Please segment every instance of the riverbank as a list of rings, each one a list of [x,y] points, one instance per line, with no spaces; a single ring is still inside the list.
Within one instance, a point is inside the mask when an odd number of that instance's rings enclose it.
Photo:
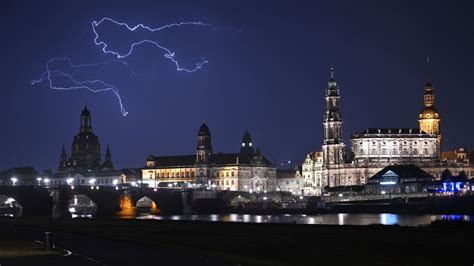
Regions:
[[[29,219],[7,220],[1,219],[0,224],[1,228],[13,228],[19,232],[33,228],[38,231],[49,230],[56,234],[70,234],[70,238],[64,239],[62,245],[70,245],[82,236],[128,246],[128,252],[120,253],[106,246],[98,246],[93,243],[88,244],[101,251],[95,253],[95,258],[109,265],[113,257],[122,256],[124,261],[141,249],[148,250],[149,258],[154,259],[153,252],[161,252],[171,258],[185,256],[199,259],[201,265],[306,265],[310,264],[329,265],[453,265],[471,265],[474,260],[471,248],[474,225],[465,223],[438,223],[431,226],[417,227],[385,226],[340,226],[318,225],[268,224],[253,224],[210,222],[100,219],[90,220],[66,220],[50,224],[47,219]],[[80,252],[92,252],[84,247]]]

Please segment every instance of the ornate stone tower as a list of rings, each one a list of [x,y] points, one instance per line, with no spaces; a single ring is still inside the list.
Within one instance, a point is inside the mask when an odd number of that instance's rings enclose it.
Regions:
[[[252,139],[248,131],[246,131],[243,136],[240,150],[240,153],[243,154],[253,155],[254,154],[254,150],[253,146]]]
[[[337,169],[343,167],[344,161],[344,147],[342,131],[342,126],[343,122],[341,116],[339,108],[340,95],[338,86],[334,78],[334,68],[330,68],[330,79],[328,83],[328,87],[326,91],[326,95],[325,99],[326,103],[326,110],[324,120],[324,140],[322,148],[323,150],[323,159],[324,167],[326,170],[326,185],[333,186],[339,186],[344,184],[338,169],[334,171],[331,169]]]
[[[196,163],[199,164],[207,164],[210,162],[210,158],[212,154],[211,135],[210,131],[208,127],[205,122],[203,122],[198,132],[198,142],[196,150]]]
[[[441,118],[435,106],[435,97],[432,84],[429,82],[425,85],[424,102],[424,107],[421,111],[419,115],[419,122],[420,130],[426,133],[431,134],[437,134],[437,152],[439,157],[441,153],[441,139],[440,126]]]

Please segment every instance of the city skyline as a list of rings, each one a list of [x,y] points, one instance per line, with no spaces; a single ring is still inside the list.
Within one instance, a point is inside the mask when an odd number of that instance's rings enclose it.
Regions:
[[[297,7],[277,3],[272,10],[278,15],[288,11],[292,19],[286,23],[267,12],[255,15],[265,4],[247,4],[248,9],[236,8],[239,17],[252,18],[240,20],[223,15],[230,12],[228,8],[217,5],[220,15],[205,15],[208,3],[201,9],[196,9],[190,19],[204,20],[215,24],[243,28],[241,33],[223,33],[205,35],[220,46],[194,51],[192,56],[206,56],[210,63],[200,71],[189,75],[175,74],[166,63],[161,62],[161,54],[148,47],[142,50],[148,54],[156,55],[154,62],[157,72],[150,73],[150,62],[139,56],[133,60],[139,63],[139,70],[146,73],[143,78],[123,82],[127,89],[123,90],[130,114],[124,118],[117,110],[115,101],[108,93],[94,94],[86,91],[56,92],[44,86],[33,87],[28,84],[43,69],[45,58],[69,54],[75,46],[71,39],[90,46],[90,51],[73,57],[80,62],[90,62],[92,58],[101,57],[90,43],[89,22],[104,15],[103,7],[92,13],[85,12],[69,32],[59,31],[61,38],[43,53],[30,47],[31,52],[15,58],[25,46],[15,47],[2,43],[3,48],[12,50],[6,57],[8,63],[27,61],[12,68],[13,74],[5,77],[5,86],[16,89],[2,90],[2,113],[16,113],[5,118],[8,128],[2,141],[1,169],[23,165],[31,165],[39,169],[55,169],[62,144],[68,146],[77,128],[77,115],[86,100],[94,116],[94,129],[103,144],[110,144],[117,167],[142,167],[148,154],[186,154],[194,144],[194,133],[204,119],[215,133],[214,144],[218,152],[236,151],[242,134],[246,128],[271,161],[291,161],[300,164],[308,153],[321,148],[325,88],[330,66],[334,65],[343,100],[341,106],[344,123],[344,140],[348,140],[349,133],[375,127],[390,127],[418,128],[417,115],[422,107],[424,85],[426,81],[426,56],[430,56],[432,64],[432,81],[437,94],[437,106],[442,115],[443,149],[450,150],[464,146],[473,147],[467,132],[474,130],[473,125],[464,122],[471,94],[469,77],[472,72],[471,51],[472,36],[459,34],[459,26],[470,22],[467,12],[460,12],[458,17],[443,21],[453,11],[462,7],[446,4],[430,5],[427,12],[419,12],[425,7],[419,3],[410,10],[394,10],[389,6],[379,7],[380,17],[367,7],[357,7],[354,14],[334,23],[324,23],[325,16],[315,16],[304,8],[317,12],[318,4],[308,4]],[[143,21],[150,25],[160,25],[178,20],[172,13],[162,19],[155,19],[145,13],[142,20],[135,17],[130,18],[112,10],[107,15],[135,24]],[[33,14],[34,5],[23,10],[32,14],[29,22],[36,23],[45,41],[53,40],[46,23],[38,16]],[[390,15],[401,15],[417,14],[414,18],[396,21],[401,24],[387,23]],[[72,10],[83,8],[74,3],[61,15],[51,17],[52,23],[59,22]],[[26,30],[27,21],[17,21],[14,37]],[[271,42],[281,34],[286,40],[298,39],[304,41],[295,46],[290,42]],[[401,38],[394,43],[390,31],[397,27],[406,29],[397,33]],[[455,50],[448,38],[455,35],[463,39]],[[172,10],[174,5],[157,4],[156,9]],[[302,31],[296,26],[304,22],[310,33]],[[332,12],[345,11],[329,5],[326,9]],[[375,25],[375,21],[384,22],[387,28],[383,29]],[[349,26],[362,28],[355,36]],[[260,36],[259,41],[250,42],[253,46],[248,48],[249,41]],[[348,37],[354,46],[341,42]],[[272,47],[262,46],[267,42],[275,43]],[[314,49],[295,50],[300,46]],[[12,13],[19,7],[11,4]],[[361,15],[366,15],[366,22],[359,19]],[[436,15],[437,20],[427,19]],[[22,69],[28,64],[28,72]],[[455,88],[460,95],[452,93]]]

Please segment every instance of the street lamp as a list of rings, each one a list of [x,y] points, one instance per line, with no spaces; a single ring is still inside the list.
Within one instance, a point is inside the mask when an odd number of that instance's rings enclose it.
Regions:
[[[42,178],[40,177],[37,178],[38,184],[40,187],[41,183]]]
[[[11,179],[13,186],[15,186],[18,180],[16,177],[12,177]]]
[[[46,178],[45,177],[44,182],[47,187],[50,181],[48,178]]]
[[[69,186],[71,186],[74,179],[72,178],[68,178],[66,181]]]

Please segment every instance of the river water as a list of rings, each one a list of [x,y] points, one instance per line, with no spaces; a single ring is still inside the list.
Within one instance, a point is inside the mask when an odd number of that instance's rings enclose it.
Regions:
[[[393,214],[389,213],[371,214],[350,214],[340,213],[338,214],[327,214],[315,215],[293,214],[271,215],[235,214],[222,214],[200,215],[146,215],[137,217],[137,219],[156,220],[178,220],[201,221],[231,222],[252,223],[281,223],[286,224],[290,223],[301,224],[345,225],[366,225],[377,224],[386,225],[415,226],[428,225],[435,221],[446,221],[450,220],[459,221],[474,222],[474,216],[466,215],[448,215],[406,214]]]

